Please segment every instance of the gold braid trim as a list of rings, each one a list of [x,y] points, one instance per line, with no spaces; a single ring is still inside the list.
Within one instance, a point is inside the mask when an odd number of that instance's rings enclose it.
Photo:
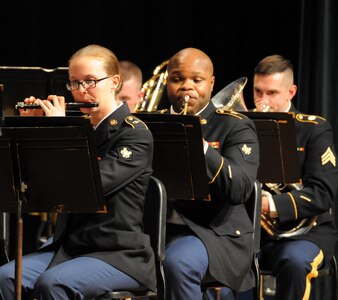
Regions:
[[[148,126],[140,119],[134,116],[130,115],[125,118],[125,122],[135,129],[134,122],[135,124],[139,123],[143,124],[145,127],[146,128],[148,129]]]
[[[294,207],[295,217],[296,221],[298,218],[298,214],[297,209],[296,202],[293,196],[290,192],[286,193],[289,195],[292,201]]]
[[[311,264],[312,268],[310,272],[307,274],[306,279],[306,285],[303,298],[301,299],[308,299],[310,298],[311,286],[311,280],[312,278],[316,278],[318,275],[318,267],[323,260],[324,259],[324,255],[321,249],[319,253],[317,256],[316,256]]]
[[[221,160],[221,164],[218,170],[215,175],[209,183],[210,184],[214,182],[216,178],[219,174],[223,166],[224,162],[224,158],[222,157],[221,156],[222,162]]]
[[[218,114],[228,115],[236,118],[241,119],[247,118],[247,116],[245,116],[245,115],[235,111],[226,110],[222,109],[217,109],[216,112]]]
[[[324,121],[326,121],[326,119],[322,117],[315,115],[299,114],[296,115],[296,120],[300,122],[307,123],[318,124],[318,120],[320,119]]]

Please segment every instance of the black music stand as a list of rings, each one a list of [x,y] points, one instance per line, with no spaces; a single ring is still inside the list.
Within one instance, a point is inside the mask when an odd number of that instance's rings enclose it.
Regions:
[[[210,200],[208,181],[206,171],[205,156],[204,158],[201,125],[199,116],[187,115],[155,114],[145,114],[137,113],[136,116],[146,123],[153,135],[154,141],[153,175],[165,184],[168,199],[197,200]]]
[[[2,84],[0,84],[0,120],[3,116],[3,98],[2,94],[3,96],[4,85]]]
[[[5,213],[1,213],[0,220],[0,266],[6,262],[8,261],[6,247],[7,249],[6,242],[7,220],[6,215]],[[3,93],[4,85],[0,83],[0,122],[1,122],[3,115],[3,96],[2,98]],[[0,137],[2,134],[1,129],[1,125],[0,128]]]
[[[260,149],[260,165],[258,171],[257,179],[262,183],[291,183],[300,182],[300,170],[298,162],[294,115],[293,113],[252,112],[240,112],[246,115],[254,121],[256,127]]]
[[[0,183],[1,197],[0,212],[17,212],[17,226],[16,281],[16,294],[18,300],[21,296],[22,232],[23,231],[22,212],[97,212],[105,210],[100,176],[92,126],[89,120],[81,117],[4,117],[1,126],[2,136],[0,136]]]

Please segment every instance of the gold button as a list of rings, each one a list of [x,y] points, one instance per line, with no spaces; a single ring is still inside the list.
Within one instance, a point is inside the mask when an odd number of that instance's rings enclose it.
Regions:
[[[202,124],[200,125],[204,125],[207,124],[207,120],[205,119],[201,119],[200,123]]]
[[[110,125],[112,126],[116,126],[118,123],[119,122],[115,119],[111,119],[110,121]]]
[[[241,234],[240,230],[236,230],[236,235],[240,235]]]

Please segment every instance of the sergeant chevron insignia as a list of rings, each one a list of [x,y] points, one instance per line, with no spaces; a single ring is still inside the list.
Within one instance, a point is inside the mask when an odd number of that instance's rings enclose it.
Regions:
[[[331,162],[334,167],[336,167],[336,159],[334,154],[330,148],[329,146],[326,151],[325,151],[323,155],[322,153],[321,159],[322,165],[324,165],[330,162]]]

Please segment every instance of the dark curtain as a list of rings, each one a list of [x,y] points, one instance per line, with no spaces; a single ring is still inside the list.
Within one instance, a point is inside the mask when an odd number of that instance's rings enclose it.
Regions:
[[[338,106],[337,102],[338,98],[338,65],[336,62],[338,58],[338,27],[337,17],[338,15],[338,1],[334,0],[302,0],[301,17],[299,54],[298,83],[298,108],[305,113],[317,114],[323,116],[331,122],[336,143],[338,140],[338,119],[334,116]]]
[[[337,20],[338,14],[338,0],[302,0],[301,5],[301,21],[299,37],[300,37],[299,51],[298,86],[299,90],[297,100],[299,109],[305,113],[321,115],[331,123],[336,144],[336,150],[338,150],[338,119],[336,115],[338,104],[338,64],[336,63],[338,58],[338,24]],[[311,299],[330,299],[331,283],[329,277],[317,279],[314,284],[316,287],[311,295]],[[335,214],[337,223],[338,218],[336,209]],[[335,198],[337,203],[338,197]]]

